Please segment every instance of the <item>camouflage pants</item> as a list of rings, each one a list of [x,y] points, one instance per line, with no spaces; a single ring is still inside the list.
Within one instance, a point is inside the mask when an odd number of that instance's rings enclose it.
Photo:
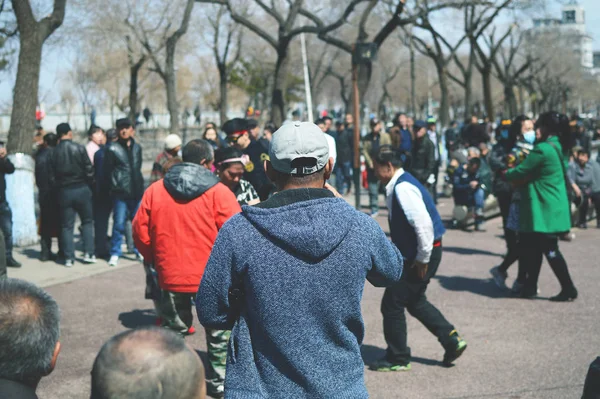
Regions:
[[[207,345],[208,363],[206,372],[207,392],[209,395],[217,393],[223,394],[224,390],[224,385],[226,366],[228,343],[230,337],[231,331],[223,330],[219,330],[205,329],[206,335]]]

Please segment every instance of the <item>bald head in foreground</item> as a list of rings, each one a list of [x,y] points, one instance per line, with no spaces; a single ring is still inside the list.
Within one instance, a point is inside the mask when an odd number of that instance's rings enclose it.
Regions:
[[[185,342],[181,336],[164,328],[152,327],[145,327],[140,329],[128,331],[117,335],[104,344],[95,360],[92,372],[92,388],[91,399],[157,399],[161,398],[180,399],[205,399],[205,390],[204,369],[200,358]]]

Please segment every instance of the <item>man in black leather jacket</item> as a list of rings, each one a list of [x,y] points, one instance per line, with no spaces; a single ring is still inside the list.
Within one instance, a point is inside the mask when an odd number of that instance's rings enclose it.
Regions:
[[[412,175],[431,192],[433,193],[434,188],[436,166],[435,155],[435,147],[434,145],[427,135],[427,125],[425,121],[417,120],[413,127],[414,135],[415,139],[413,143],[411,164],[409,170]]]
[[[59,137],[60,142],[52,152],[49,164],[49,171],[50,187],[57,189],[61,224],[61,242],[65,257],[65,267],[72,267],[75,259],[75,252],[73,236],[76,212],[79,216],[82,223],[81,227],[84,249],[84,255],[83,262],[88,263],[95,263],[93,231],[92,186],[94,182],[94,170],[84,146],[73,142],[73,134],[68,123],[61,123],[56,127],[56,132]]]
[[[142,148],[133,140],[134,130],[133,124],[127,119],[123,118],[116,121],[116,129],[118,133],[118,140],[107,148],[104,161],[104,178],[108,179],[109,192],[113,203],[113,229],[112,233],[109,266],[116,266],[122,254],[122,238],[125,233],[125,224],[127,219],[132,220],[136,213],[144,191],[144,181],[141,170],[142,166]],[[141,255],[135,250],[137,256],[141,261]]]

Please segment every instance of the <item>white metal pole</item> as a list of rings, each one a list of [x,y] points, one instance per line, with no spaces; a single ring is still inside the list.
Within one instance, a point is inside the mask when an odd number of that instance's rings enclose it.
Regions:
[[[312,122],[314,121],[313,116],[312,98],[311,93],[309,72],[307,60],[306,46],[304,33],[301,33],[301,39],[302,55],[304,70],[304,82],[305,86],[306,102],[308,114],[308,120]]]

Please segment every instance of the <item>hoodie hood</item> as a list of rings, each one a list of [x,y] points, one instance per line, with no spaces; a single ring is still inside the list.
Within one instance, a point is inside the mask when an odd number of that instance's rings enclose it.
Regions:
[[[203,166],[191,163],[181,163],[172,166],[164,177],[164,185],[167,191],[174,199],[188,201],[195,199],[217,184],[219,180],[216,176]]]
[[[318,261],[326,257],[336,249],[348,234],[354,223],[353,215],[356,211],[343,199],[332,197],[316,196],[310,197],[315,192],[310,189],[299,189],[297,190],[286,190],[275,195],[268,201],[273,201],[278,196],[285,196],[286,200],[280,201],[286,203],[291,199],[296,202],[273,208],[244,206],[242,212],[249,222],[262,234],[273,242],[290,253],[313,262]]]

